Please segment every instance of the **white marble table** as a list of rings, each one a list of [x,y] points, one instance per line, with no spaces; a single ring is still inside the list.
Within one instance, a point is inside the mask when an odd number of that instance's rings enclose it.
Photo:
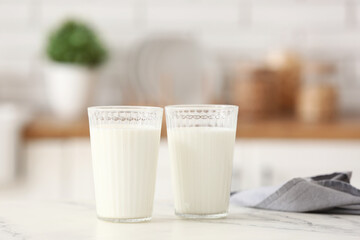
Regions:
[[[0,204],[0,240],[79,240],[88,239],[105,240],[121,239],[128,240],[145,239],[149,240],[154,239],[158,240],[165,239],[204,239],[208,240],[215,239],[323,239],[355,239],[360,240],[360,216],[307,214],[274,212],[236,207],[232,206],[228,217],[224,219],[199,221],[191,220],[183,220],[174,216],[171,202],[156,202],[152,222],[130,224],[108,223],[96,219],[94,205],[81,203],[54,201],[34,201],[2,200]]]

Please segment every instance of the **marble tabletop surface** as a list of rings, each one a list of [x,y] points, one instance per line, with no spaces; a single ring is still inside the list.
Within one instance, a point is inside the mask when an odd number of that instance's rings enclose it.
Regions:
[[[94,203],[79,203],[63,201],[3,200],[0,203],[0,240],[77,240],[90,239],[103,240],[127,239],[131,240],[142,239],[204,239],[208,240],[215,239],[323,239],[360,239],[360,216],[350,215],[336,215],[289,213],[260,210],[231,206],[229,216],[223,219],[213,220],[182,220],[174,215],[171,201],[155,202],[153,218],[150,222],[127,224],[104,222],[96,218]]]

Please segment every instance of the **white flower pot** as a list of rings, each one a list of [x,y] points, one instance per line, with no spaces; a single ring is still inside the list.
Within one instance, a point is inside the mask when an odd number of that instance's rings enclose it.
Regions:
[[[58,117],[62,119],[71,120],[79,118],[86,114],[86,109],[89,104],[90,97],[93,89],[93,86],[97,77],[96,71],[90,68],[73,64],[67,64],[51,63],[46,66],[45,74],[49,103],[52,112]]]

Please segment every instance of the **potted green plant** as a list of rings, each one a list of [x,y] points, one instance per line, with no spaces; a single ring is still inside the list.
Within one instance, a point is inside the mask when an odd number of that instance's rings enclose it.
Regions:
[[[49,99],[49,103],[52,110],[58,117],[69,119],[77,118],[84,114],[86,107],[89,103],[90,97],[94,83],[97,77],[97,69],[106,59],[107,52],[103,44],[93,30],[83,22],[75,20],[67,20],[51,33],[48,39],[46,50],[47,57],[50,61],[46,68],[45,75],[45,80],[47,84]]]

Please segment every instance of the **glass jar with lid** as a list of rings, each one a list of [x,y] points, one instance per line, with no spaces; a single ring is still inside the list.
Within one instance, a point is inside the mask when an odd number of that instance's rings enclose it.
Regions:
[[[298,94],[297,105],[297,114],[300,119],[307,122],[319,122],[332,120],[336,116],[337,110],[337,90],[336,86],[337,70],[334,64],[325,62],[309,62],[305,65],[303,77],[303,82]]]
[[[248,62],[237,65],[233,73],[231,81],[231,102],[239,106],[239,120],[258,120],[266,118],[272,115],[276,110],[277,102],[275,98],[277,96],[275,87],[276,73],[263,64],[256,62]]]

